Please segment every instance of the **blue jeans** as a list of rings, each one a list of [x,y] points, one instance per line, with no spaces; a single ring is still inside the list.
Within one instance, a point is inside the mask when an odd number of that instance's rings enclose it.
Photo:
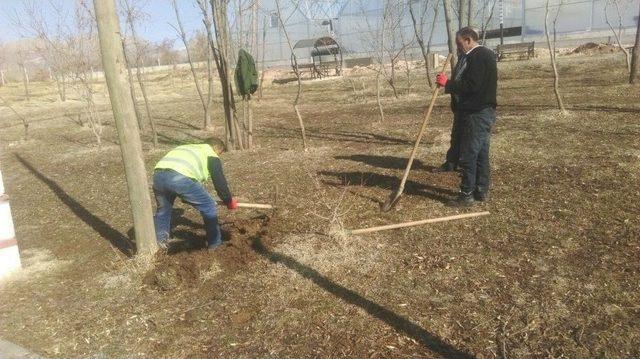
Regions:
[[[460,153],[459,166],[462,171],[462,178],[460,188],[463,193],[471,193],[475,191],[484,193],[489,189],[490,183],[490,170],[489,155],[491,130],[496,118],[496,111],[492,108],[487,108],[473,113],[464,114],[462,120],[462,138],[460,144]]]
[[[156,233],[158,242],[167,241],[170,237],[173,203],[177,197],[199,210],[204,221],[207,242],[210,247],[222,244],[220,228],[217,217],[217,210],[215,202],[211,196],[200,183],[174,171],[168,170],[159,170],[154,173],[153,180],[153,188],[157,204],[157,209],[154,219]]]

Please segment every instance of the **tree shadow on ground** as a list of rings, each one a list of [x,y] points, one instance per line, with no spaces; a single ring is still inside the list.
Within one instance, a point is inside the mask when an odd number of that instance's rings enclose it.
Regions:
[[[313,139],[320,139],[325,141],[340,142],[352,142],[378,144],[391,145],[412,144],[412,142],[407,140],[373,133],[350,131],[326,131],[319,129],[306,128],[305,133],[307,137]],[[301,134],[299,129],[290,128],[279,126],[266,125],[263,127],[267,130],[262,135],[263,137],[280,138],[300,138]]]
[[[372,172],[348,172],[326,171],[319,171],[318,175],[329,177],[333,177],[341,182],[330,181],[322,180],[324,184],[335,186],[353,186],[376,187],[389,191],[397,189],[400,184],[401,179],[395,176],[391,176]],[[454,196],[458,193],[450,189],[442,188],[433,185],[420,183],[413,181],[407,180],[404,190],[404,194],[422,196],[439,202],[446,203],[452,199],[450,198]]]
[[[135,251],[135,243],[122,233],[117,230],[100,218],[92,213],[80,203],[66,193],[59,184],[47,177],[39,171],[27,160],[16,154],[15,156],[19,162],[37,178],[49,187],[58,198],[64,204],[80,219],[97,232],[101,236],[108,241],[125,255],[130,258]]]
[[[297,261],[292,257],[273,251],[265,246],[259,237],[254,237],[252,244],[253,250],[270,261],[275,264],[282,264],[288,268],[296,272],[304,278],[311,281],[316,285],[331,294],[347,303],[360,307],[373,317],[382,321],[399,332],[401,332],[419,342],[424,348],[445,358],[474,358],[474,356],[458,349],[448,344],[438,337],[406,318],[362,296],[356,292],[330,280],[314,269]]]
[[[334,158],[338,160],[349,160],[364,163],[375,167],[389,169],[405,169],[409,158],[407,158],[392,156],[381,156],[361,154],[356,154],[354,155],[348,155],[335,156]],[[420,159],[414,159],[412,166],[412,170],[423,170],[432,172],[438,168],[427,164],[426,166]]]

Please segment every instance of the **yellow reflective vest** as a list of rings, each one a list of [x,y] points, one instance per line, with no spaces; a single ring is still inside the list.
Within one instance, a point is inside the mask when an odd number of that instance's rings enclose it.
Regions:
[[[154,169],[169,169],[200,182],[206,182],[210,177],[210,173],[208,167],[208,157],[219,157],[209,144],[190,144],[188,145],[182,145],[175,148],[165,155],[156,165]]]

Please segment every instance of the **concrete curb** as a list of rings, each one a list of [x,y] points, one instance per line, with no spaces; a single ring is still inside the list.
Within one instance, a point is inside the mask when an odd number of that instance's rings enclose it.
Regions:
[[[46,359],[46,358],[30,352],[26,349],[20,346],[10,342],[0,339],[0,359]]]

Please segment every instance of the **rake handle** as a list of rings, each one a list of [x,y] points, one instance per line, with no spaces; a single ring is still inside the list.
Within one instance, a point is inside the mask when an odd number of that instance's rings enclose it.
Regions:
[[[480,212],[463,214],[437,218],[408,222],[386,225],[374,227],[358,229],[349,231],[352,235],[369,233],[387,230],[410,227],[427,224],[443,222],[454,220],[464,219],[478,217],[487,215],[491,214],[487,211],[483,211],[485,212]]]
[[[426,112],[419,132],[403,175],[400,185],[398,189],[398,193],[401,194],[402,193],[407,180],[416,154],[422,138],[426,129],[429,120],[434,106],[437,99],[440,88],[438,84],[433,91],[432,97]],[[441,73],[446,71],[448,65],[451,61],[453,55],[449,54],[446,59],[444,63],[442,68]]]

